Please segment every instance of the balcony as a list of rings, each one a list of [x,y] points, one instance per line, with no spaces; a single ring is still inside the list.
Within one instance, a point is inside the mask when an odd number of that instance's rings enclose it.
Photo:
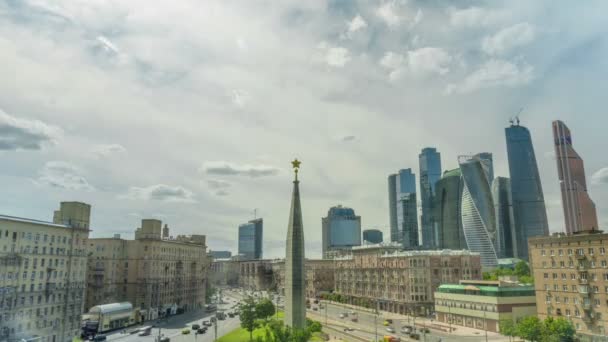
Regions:
[[[584,298],[589,298],[591,294],[587,289],[581,290],[583,289],[579,289],[579,295]]]
[[[588,268],[589,267],[585,264],[586,265],[579,265],[575,268],[580,272],[587,272]]]
[[[583,254],[577,254],[575,255],[576,259],[581,260],[583,260],[587,257]]]
[[[594,318],[592,316],[588,315],[584,315],[583,317],[582,315],[582,320],[587,324],[592,324],[594,322]]]
[[[579,284],[588,284],[588,279],[579,278],[578,281]]]
[[[583,310],[588,311],[592,310],[592,304],[589,302],[583,302],[581,305],[583,309]]]

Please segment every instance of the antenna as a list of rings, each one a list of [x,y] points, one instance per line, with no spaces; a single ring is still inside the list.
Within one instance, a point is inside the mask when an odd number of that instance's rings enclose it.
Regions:
[[[254,216],[254,219],[257,219],[257,210],[259,209],[255,208],[254,208],[253,212]]]
[[[525,108],[521,107],[517,114],[516,113],[515,119],[518,127],[520,125],[520,121],[519,116],[523,110]]]

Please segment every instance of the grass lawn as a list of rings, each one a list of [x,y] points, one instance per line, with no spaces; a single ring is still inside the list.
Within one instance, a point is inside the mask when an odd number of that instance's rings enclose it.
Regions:
[[[242,328],[238,328],[234,330],[218,339],[218,342],[249,342],[249,332]],[[265,327],[261,327],[253,331],[253,339],[259,336],[264,338],[265,334]],[[279,310],[278,317],[281,321],[284,317],[284,312]],[[276,319],[277,315],[276,313],[273,317],[273,319]]]

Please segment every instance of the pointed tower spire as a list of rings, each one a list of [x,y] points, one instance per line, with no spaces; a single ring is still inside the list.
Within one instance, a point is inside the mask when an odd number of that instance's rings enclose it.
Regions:
[[[304,237],[300,199],[298,173],[301,162],[296,159],[291,163],[295,174],[291,205],[286,242],[285,275],[285,324],[293,328],[302,329],[306,328],[305,284],[304,270],[305,272]]]

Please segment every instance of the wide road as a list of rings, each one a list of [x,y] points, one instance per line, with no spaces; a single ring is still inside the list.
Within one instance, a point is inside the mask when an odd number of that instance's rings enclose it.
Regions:
[[[160,332],[161,336],[166,336],[171,338],[171,342],[210,342],[214,341],[214,328],[212,325],[205,334],[197,335],[192,331],[187,335],[182,335],[182,330],[189,329],[195,323],[201,325],[202,320],[208,320],[215,314],[206,313],[202,312],[196,312],[173,316],[166,322],[161,323],[159,326],[152,329],[152,334],[148,336],[140,336],[116,332],[108,335],[108,341],[125,342],[155,342]],[[239,327],[240,323],[238,316],[233,318],[227,317],[226,320],[218,320],[218,338]],[[232,307],[236,304],[237,300],[229,297],[224,297],[225,304],[219,304],[217,309],[227,311],[232,311]],[[154,322],[146,322],[143,326],[152,324]],[[136,326],[128,329],[129,330],[136,328]]]

